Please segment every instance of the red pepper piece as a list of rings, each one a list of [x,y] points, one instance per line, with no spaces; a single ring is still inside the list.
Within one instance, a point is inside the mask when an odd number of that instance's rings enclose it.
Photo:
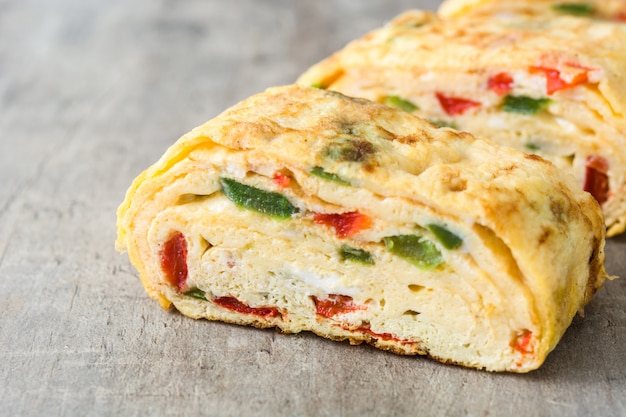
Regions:
[[[620,22],[626,22],[626,12],[619,12],[613,15],[613,20]]]
[[[597,156],[589,156],[586,161],[586,168],[585,179],[583,189],[593,195],[600,205],[608,200],[609,187],[608,174],[609,166],[608,162],[605,158]]]
[[[511,347],[523,355],[528,354],[533,354],[533,346],[531,345],[532,337],[532,333],[530,330],[524,329],[517,337],[515,340],[510,343]]]
[[[444,95],[443,93],[437,92],[436,96],[440,104],[446,113],[451,116],[464,114],[467,111],[475,107],[481,106],[480,102],[475,101],[463,98]]]
[[[368,334],[376,339],[380,339],[386,341],[392,340],[399,343],[404,344],[413,344],[414,342],[408,340],[404,340],[397,337],[390,333],[378,333],[373,331],[368,327],[360,327],[355,330],[357,331]],[[350,330],[349,328],[345,328],[346,330]]]
[[[512,90],[513,78],[509,74],[505,72],[501,72],[492,76],[488,79],[487,85],[488,89],[499,95],[505,95]]]
[[[187,243],[184,235],[180,232],[175,232],[163,245],[160,252],[161,268],[165,274],[166,280],[180,291],[184,288],[188,276],[187,259]]]
[[[366,327],[361,327],[356,330],[368,334],[375,338],[385,340],[385,341],[392,340],[397,341],[401,341],[400,339],[396,337],[389,333],[379,333],[373,332],[370,328]]]
[[[314,213],[314,223],[327,225],[333,227],[337,236],[341,238],[348,237],[358,232],[367,228],[371,225],[371,219],[365,215],[355,211],[356,212],[352,212],[337,214]]]
[[[530,69],[531,73],[535,73],[540,72],[544,74],[546,78],[546,90],[548,95],[551,95],[557,91],[577,86],[588,82],[588,71],[591,69],[575,64],[568,65],[570,66],[584,70],[576,74],[572,80],[568,82],[562,79],[560,75],[560,71],[552,68],[537,66],[531,66]]]
[[[287,188],[290,186],[291,178],[277,171],[274,175],[273,178],[273,183],[277,185],[282,188]]]
[[[316,314],[326,318],[333,318],[335,315],[348,313],[354,311],[367,309],[365,306],[358,305],[353,302],[353,298],[349,296],[336,294],[329,294],[328,298],[320,300],[316,297],[312,297],[316,308]]]
[[[280,312],[278,308],[265,306],[266,307],[251,307],[231,296],[221,296],[223,297],[218,297],[212,300],[214,303],[226,309],[244,314],[249,314],[258,316],[264,318],[270,318],[280,316]]]

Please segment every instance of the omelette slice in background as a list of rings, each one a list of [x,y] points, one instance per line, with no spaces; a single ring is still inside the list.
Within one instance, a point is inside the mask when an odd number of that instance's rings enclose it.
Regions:
[[[118,211],[118,250],[127,252],[148,294],[166,308],[173,306],[186,316],[260,327],[275,327],[286,333],[309,331],[331,339],[366,343],[401,354],[426,354],[440,361],[493,371],[525,372],[539,368],[571,322],[604,282],[604,228],[600,209],[593,197],[581,190],[573,179],[542,158],[499,146],[447,128],[439,128],[402,110],[316,88],[285,86],[267,90],[240,103],[180,138],[159,160],[135,179]]]
[[[555,13],[549,16],[508,15],[504,16],[475,16],[470,12],[448,20],[424,11],[407,11],[385,26],[369,33],[312,67],[299,77],[298,83],[338,91],[351,96],[362,97],[397,107],[425,118],[437,125],[454,127],[522,151],[542,156],[576,177],[579,186],[593,195],[602,206],[609,237],[621,233],[626,229],[626,51],[626,24]],[[530,1],[519,4],[546,4],[551,2]],[[502,2],[483,2],[498,5]]]
[[[438,12],[443,17],[455,17],[463,15],[483,16],[506,17],[523,15],[528,16],[558,16],[567,15],[593,19],[610,20],[621,22],[626,22],[626,2],[621,0],[494,0],[445,0],[440,6]]]

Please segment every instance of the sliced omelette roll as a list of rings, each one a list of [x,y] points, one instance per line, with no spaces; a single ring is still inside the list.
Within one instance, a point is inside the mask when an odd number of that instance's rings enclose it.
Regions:
[[[626,227],[626,94],[626,25],[602,20],[566,16],[489,18],[473,16],[441,19],[429,12],[409,11],[382,28],[369,33],[306,71],[298,80],[300,84],[316,86],[393,105],[426,118],[436,124],[450,126],[488,138],[502,145],[542,156],[575,175],[580,187],[592,194],[602,206],[609,235],[620,234]]]
[[[275,327],[288,334],[307,330],[331,339],[364,342],[402,354],[425,354],[442,361],[495,371],[525,372],[539,367],[571,322],[604,281],[604,231],[599,204],[576,186],[574,179],[540,158],[495,145],[449,129],[436,127],[399,109],[314,88],[288,86],[271,89],[248,99],[180,138],[159,161],[136,178],[118,212],[118,249],[127,251],[149,295],[166,308],[172,305],[186,316],[260,327]]]
[[[611,20],[619,22],[626,22],[626,2],[621,0],[494,0],[445,0],[439,7],[438,14],[447,17],[454,17],[462,15],[485,16],[506,17],[523,15],[528,16],[552,16],[567,15],[594,19]]]

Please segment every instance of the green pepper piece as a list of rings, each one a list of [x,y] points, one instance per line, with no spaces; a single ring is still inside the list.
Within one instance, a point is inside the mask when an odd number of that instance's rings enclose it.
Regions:
[[[198,288],[194,288],[189,290],[182,294],[205,301],[208,301],[206,297],[206,293]]]
[[[436,224],[430,224],[426,226],[435,236],[443,246],[447,249],[455,249],[461,246],[463,242],[461,238],[444,227]]]
[[[337,175],[326,171],[320,166],[316,166],[309,171],[310,174],[314,175],[323,179],[339,183],[343,185],[352,185],[348,182]]]
[[[365,162],[371,159],[376,154],[377,150],[375,146],[370,142],[362,139],[346,138],[339,138],[329,144],[322,150],[322,156],[335,160],[345,162]],[[354,128],[346,129],[352,133],[350,134],[357,134]]]
[[[443,262],[443,257],[433,242],[425,239],[421,236],[415,235],[398,235],[384,238],[385,245],[390,252],[405,259],[416,266],[423,270],[431,270]]]
[[[547,98],[534,98],[527,96],[518,96],[508,95],[504,97],[502,105],[502,110],[512,113],[526,114],[529,115],[535,114],[547,107],[551,100]]]
[[[567,3],[560,3],[553,5],[553,10],[564,13],[572,15],[581,16],[588,16],[592,15],[595,11],[593,4],[583,3],[565,2]]]
[[[286,219],[299,212],[299,209],[291,204],[288,199],[279,193],[267,191],[243,184],[228,178],[220,178],[220,183],[222,187],[222,191],[226,197],[238,206],[242,208],[253,210],[266,215],[279,219]]]
[[[459,130],[458,129],[458,125],[455,123],[450,121],[440,120],[429,120],[429,122],[439,128],[446,127]]]
[[[524,146],[527,150],[534,153],[535,152],[539,151],[541,148],[538,144],[530,142],[528,144],[527,142]]]
[[[410,101],[402,98],[398,96],[387,96],[383,98],[383,103],[389,106],[398,108],[407,112],[413,112],[419,109],[419,107]]]
[[[347,245],[343,245],[339,250],[340,255],[343,261],[347,260],[361,263],[371,265],[375,264],[373,257],[370,253],[362,249],[351,247]]]

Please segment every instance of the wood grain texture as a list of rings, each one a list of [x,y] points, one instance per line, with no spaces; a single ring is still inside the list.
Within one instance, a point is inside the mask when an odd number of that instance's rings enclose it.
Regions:
[[[242,99],[273,85],[288,84],[310,65],[402,11],[412,7],[435,8],[439,1],[397,0],[362,2],[347,0],[292,1],[278,0],[181,1],[177,0],[0,0],[0,293],[0,416],[127,416],[154,415],[278,416],[429,415],[470,416],[626,416],[626,280],[610,281],[589,306],[584,319],[577,318],[542,369],[526,375],[492,374],[439,364],[427,359],[402,357],[364,346],[354,347],[305,334],[286,336],[273,332],[187,319],[176,313],[163,311],[145,295],[127,258],[114,252],[116,209],[133,177],[158,158],[177,137]],[[613,274],[626,276],[626,235],[608,242],[608,269]]]

